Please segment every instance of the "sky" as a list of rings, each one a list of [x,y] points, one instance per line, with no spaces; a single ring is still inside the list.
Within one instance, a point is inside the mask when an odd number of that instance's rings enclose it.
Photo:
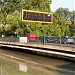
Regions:
[[[56,11],[56,9],[58,9],[60,7],[67,8],[71,11],[75,11],[75,0],[52,0],[51,9],[52,11]]]

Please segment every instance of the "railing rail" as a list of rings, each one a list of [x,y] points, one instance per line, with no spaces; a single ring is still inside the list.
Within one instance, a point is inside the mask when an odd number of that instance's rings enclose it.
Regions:
[[[69,41],[72,41],[73,43],[67,43],[63,42],[65,43],[59,43],[63,40],[60,41],[60,39],[57,43],[57,40],[53,39],[49,40],[50,39],[45,39],[45,44],[51,44],[49,43],[58,44],[68,44],[75,45],[75,39],[74,37],[74,42],[70,39]],[[20,42],[19,39],[19,37],[0,37],[0,41],[11,42]],[[31,37],[31,39],[28,38],[27,41],[29,43],[37,43],[44,44],[44,39],[40,39],[40,37],[36,37],[35,39],[35,37]]]

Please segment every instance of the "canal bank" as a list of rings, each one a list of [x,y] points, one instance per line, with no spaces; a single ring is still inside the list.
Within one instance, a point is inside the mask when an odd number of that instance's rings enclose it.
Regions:
[[[50,49],[61,51],[74,52],[75,54],[75,45],[71,45],[61,44],[62,45],[58,44],[50,44],[52,43],[48,44],[43,44],[33,43],[29,43],[17,42],[10,42],[0,41],[0,44],[6,44],[11,45],[24,46],[37,48],[49,49],[52,50]]]
[[[51,49],[50,47],[53,45],[54,46],[54,44],[50,44],[50,45],[43,45],[43,44],[34,44],[34,43],[32,44],[32,43],[20,43],[20,42],[0,42],[0,46],[4,48],[5,47],[5,48],[14,48],[15,49],[15,48],[18,49],[18,52],[20,49],[21,51],[29,51],[35,54],[44,55],[44,56],[50,56],[55,58],[60,58],[61,59],[61,58],[64,59],[64,58],[67,58],[66,61],[68,59],[75,61],[75,52],[71,52],[67,50],[67,51],[64,51],[64,50]],[[59,46],[59,45],[55,45],[55,46]],[[75,47],[72,47],[72,48],[75,48]],[[47,47],[46,46],[47,46]],[[61,47],[61,46],[60,46]],[[71,47],[70,48],[71,48]]]

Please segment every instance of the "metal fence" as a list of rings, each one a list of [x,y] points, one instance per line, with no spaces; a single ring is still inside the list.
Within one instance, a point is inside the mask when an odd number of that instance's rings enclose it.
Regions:
[[[69,39],[70,40],[64,41],[64,40],[62,40],[61,38],[60,39],[59,38],[56,38],[56,39],[46,39],[46,38],[40,38],[40,37],[36,37],[36,38],[33,37],[29,39],[28,37],[27,41],[28,43],[40,43],[40,44],[50,44],[53,43],[53,44],[72,44],[75,45],[75,38],[74,39]],[[19,37],[0,37],[0,41],[5,41],[5,42],[21,42],[19,41]],[[59,40],[58,40],[59,39]],[[64,42],[63,42],[64,41]]]
[[[19,42],[19,37],[0,37],[0,41],[11,42]]]

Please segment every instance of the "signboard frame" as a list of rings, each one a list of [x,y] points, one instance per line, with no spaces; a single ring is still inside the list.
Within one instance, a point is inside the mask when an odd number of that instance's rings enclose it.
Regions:
[[[33,22],[46,23],[53,23],[53,13],[43,12],[30,10],[26,10],[22,9],[21,16],[21,20],[24,22]],[[51,17],[50,20],[52,21],[48,22],[44,20],[42,21],[37,20],[39,21],[33,20],[28,20],[24,19],[24,12],[34,13],[39,14],[43,14],[47,15]],[[45,17],[44,17],[45,19],[47,18]]]

